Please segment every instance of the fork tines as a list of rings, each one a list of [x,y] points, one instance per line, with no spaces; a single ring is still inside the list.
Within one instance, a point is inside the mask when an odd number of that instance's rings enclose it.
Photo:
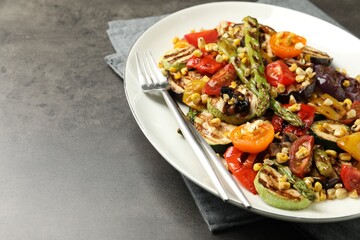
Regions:
[[[148,50],[149,51],[141,52],[136,52],[136,62],[138,71],[138,75],[141,86],[144,91],[145,91],[162,90],[160,89],[166,90],[169,86],[167,78],[163,75],[161,73],[158,68],[150,51]]]

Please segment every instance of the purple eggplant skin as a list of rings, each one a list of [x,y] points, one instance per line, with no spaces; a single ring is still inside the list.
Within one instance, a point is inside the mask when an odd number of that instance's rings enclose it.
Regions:
[[[317,84],[322,91],[331,95],[339,101],[344,101],[347,97],[353,101],[360,101],[360,82],[353,78],[347,76],[343,73],[336,71],[336,69],[330,66],[319,65],[315,65],[314,69],[316,73],[315,77]],[[344,87],[342,83],[346,80],[350,81],[350,86]]]

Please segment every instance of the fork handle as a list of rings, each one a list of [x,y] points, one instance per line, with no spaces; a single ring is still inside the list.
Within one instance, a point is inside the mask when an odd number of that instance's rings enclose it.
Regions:
[[[166,89],[161,91],[166,103],[171,111],[174,115],[178,123],[184,137],[188,142],[192,148],[195,154],[198,158],[205,169],[223,201],[230,200],[223,186],[211,164],[208,160],[208,158],[200,143],[193,133],[191,129],[185,116],[177,104]]]
[[[187,121],[188,124],[194,135],[196,136],[202,147],[206,152],[210,158],[210,159],[215,166],[218,171],[225,180],[229,185],[237,197],[243,204],[246,208],[251,208],[251,204],[245,196],[243,192],[240,188],[233,175],[227,170],[214,151],[211,147],[196,129],[196,128]]]

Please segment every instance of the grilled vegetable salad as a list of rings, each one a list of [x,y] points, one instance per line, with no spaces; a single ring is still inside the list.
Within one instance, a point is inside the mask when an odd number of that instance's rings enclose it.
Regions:
[[[258,23],[257,19],[247,15],[240,23],[224,21],[212,29],[193,31],[181,37],[174,37],[173,48],[162,56],[159,63],[171,86],[170,90],[174,98],[189,107],[188,117],[201,134],[226,162],[229,170],[248,191],[258,195],[268,204],[274,207],[291,210],[304,209],[314,202],[337,199],[348,197],[357,198],[360,192],[360,76],[352,77],[332,66],[332,56],[307,44],[306,38],[291,31],[278,32],[271,27]]]

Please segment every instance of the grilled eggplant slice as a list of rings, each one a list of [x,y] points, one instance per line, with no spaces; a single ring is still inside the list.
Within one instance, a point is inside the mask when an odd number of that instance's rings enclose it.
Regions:
[[[215,118],[208,111],[204,110],[205,111],[195,113],[192,118],[193,123],[195,127],[204,138],[214,150],[216,152],[220,154],[224,153],[231,144],[231,140],[230,140],[229,136],[231,132],[237,126],[223,122],[219,122],[215,123],[211,121]],[[189,112],[188,115],[189,118]]]
[[[298,101],[306,102],[309,99],[316,88],[316,78],[314,77],[301,83],[292,84],[287,87],[284,93],[278,93],[278,95],[276,99],[280,102],[284,103],[288,103],[291,95]]]
[[[326,53],[314,48],[310,46],[305,46],[302,51],[302,52],[304,59],[315,64],[318,64],[328,66],[332,63],[333,58],[331,57]]]

